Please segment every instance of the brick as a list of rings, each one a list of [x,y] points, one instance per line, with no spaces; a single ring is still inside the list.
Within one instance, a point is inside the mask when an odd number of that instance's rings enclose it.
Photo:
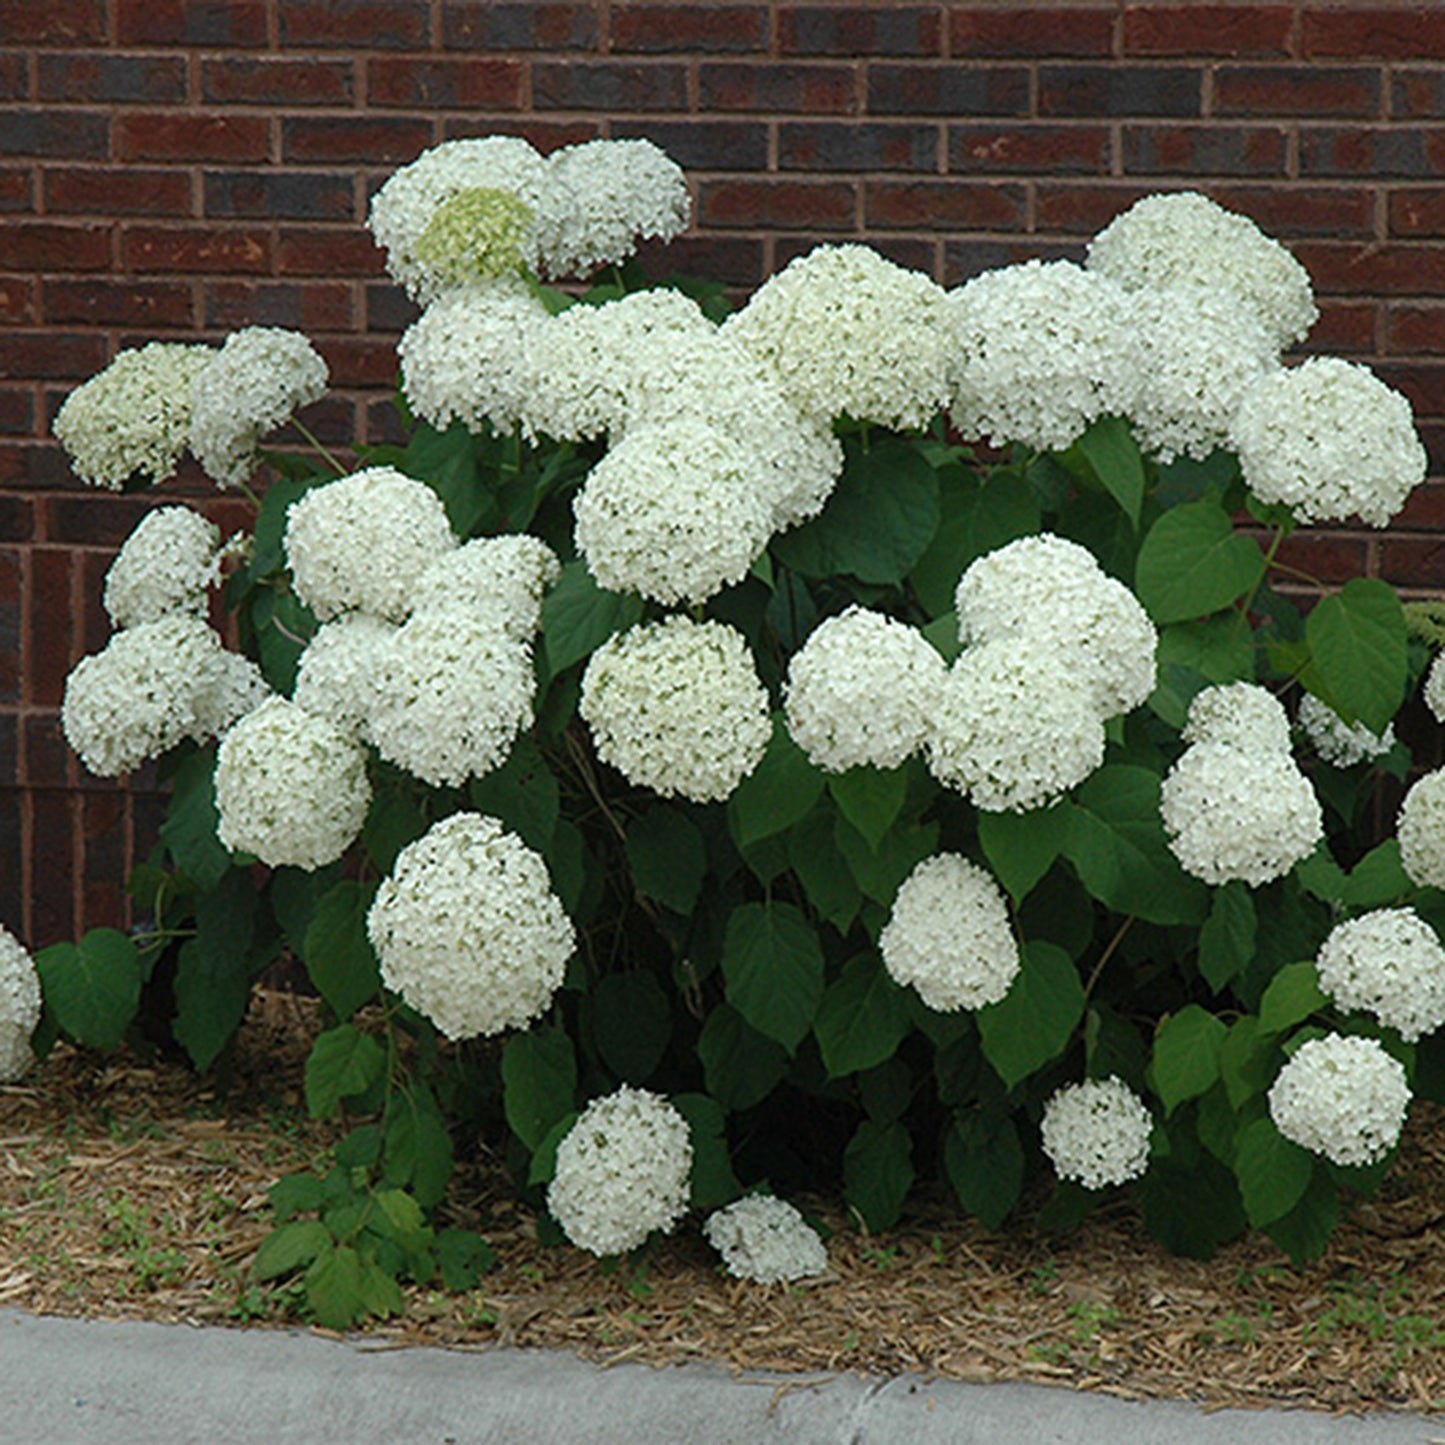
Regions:
[[[443,44],[447,50],[473,48],[489,51],[538,50],[555,52],[596,50],[599,32],[597,10],[594,4],[494,3],[478,0],[474,3],[445,3],[442,14]]]
[[[1287,133],[1284,128],[1223,126],[1210,124],[1194,126],[1125,126],[1123,133],[1123,166],[1126,173],[1151,174],[1261,176],[1284,175],[1287,161]]]
[[[1410,403],[1417,417],[1445,417],[1445,363],[1434,363],[1427,356],[1405,362],[1377,361],[1372,364],[1379,378],[1403,394]]]
[[[1212,187],[1210,193],[1221,205],[1246,212],[1268,234],[1279,239],[1314,237],[1371,237],[1374,233],[1374,207],[1371,192],[1364,188],[1311,187],[1288,186],[1257,188]]]
[[[1137,185],[1125,187],[1040,182],[1036,188],[1036,205],[1035,226],[1039,231],[1056,231],[1068,234],[1091,236],[1149,191]]]
[[[60,941],[73,941],[77,931],[73,897],[74,855],[70,794],[52,790],[32,793],[31,866],[35,886],[32,891],[28,942],[36,950]],[[52,717],[51,727],[59,726]]]
[[[1213,103],[1216,114],[1297,117],[1315,116],[1336,119],[1347,117],[1373,117],[1380,114],[1383,99],[1379,71],[1362,67],[1245,66],[1238,67],[1220,66],[1214,77]]]
[[[1092,125],[1057,125],[1035,124],[1012,126],[965,124],[948,127],[948,169],[954,173],[1109,173],[1112,139],[1107,127]]]
[[[870,181],[864,186],[865,223],[869,228],[938,231],[961,229],[1004,230],[1022,229],[1025,215],[1025,194],[1023,186],[939,179],[926,181]]]
[[[110,126],[108,117],[103,112],[16,109],[0,112],[0,153],[10,157],[25,156],[104,159],[108,156],[110,145]]]
[[[950,117],[1023,116],[1029,114],[1029,77],[1027,69],[1017,66],[972,67],[875,63],[867,67],[867,110],[874,115],[934,115]]]
[[[106,0],[13,0],[0,0],[0,33],[9,45],[41,45],[104,42],[106,38]]]
[[[1386,536],[1379,543],[1379,571],[1381,576],[1398,587],[1426,590],[1433,593],[1445,592],[1445,538],[1409,538]]]
[[[367,95],[370,105],[411,108],[456,107],[515,110],[522,107],[524,71],[523,62],[513,59],[428,60],[411,58],[372,57],[367,64]]]
[[[1387,314],[1387,349],[1392,353],[1427,354],[1445,354],[1445,304],[1424,303],[1418,304],[1402,304],[1388,306]]]
[[[496,125],[483,128],[475,118],[464,119],[442,117],[441,122],[443,140],[474,137],[480,133],[518,135],[544,154],[567,145],[579,144],[602,137],[602,126],[599,119],[542,120],[529,117],[525,119],[510,117],[500,120]],[[650,135],[650,129],[641,133]],[[387,177],[381,176],[378,184]]]
[[[138,497],[121,497],[97,494],[88,487],[50,499],[50,539],[68,549],[87,547],[119,548],[150,509],[150,504]]]
[[[12,930],[28,941],[34,940],[31,921],[31,899],[26,888],[24,860],[28,854],[28,840],[23,822],[23,796],[17,788],[3,787],[0,791],[0,856],[14,862],[0,871],[0,917],[7,919]],[[14,715],[0,714],[0,758],[18,759],[17,720]],[[11,765],[0,774],[0,782],[18,776],[18,767]]]
[[[970,237],[966,239],[949,239],[945,241],[943,275],[938,279],[946,286],[956,286],[986,271],[1036,258],[1044,260],[1065,259],[1080,263],[1083,258],[1083,246],[1052,243],[1031,237],[1014,240],[982,239]]]
[[[20,325],[33,323],[37,320],[36,291],[35,284],[30,278],[20,277],[0,278],[0,319],[9,325]]]
[[[664,3],[614,5],[610,11],[610,47],[613,53],[745,53],[766,50],[769,37],[768,6],[753,4],[676,4],[668,0]]]
[[[1445,112],[1445,74],[1438,65],[1419,69],[1395,69],[1391,75],[1390,112],[1393,118],[1436,120]]]
[[[375,276],[384,272],[384,256],[367,231],[357,228],[336,229],[284,228],[280,231],[277,270],[284,275],[337,276]]]
[[[1302,571],[1317,582],[1326,586],[1336,586],[1365,574],[1367,567],[1367,544],[1363,539],[1321,533],[1314,530],[1295,532],[1282,543],[1277,554],[1278,560],[1286,566]]]
[[[115,787],[105,792],[88,792],[82,800],[79,825],[83,851],[81,898],[81,915],[85,929],[103,926],[124,928],[127,915],[127,898],[123,885],[128,871],[126,861],[125,794]]]
[[[404,447],[409,439],[410,432],[392,402],[370,404],[366,409],[366,429],[364,438],[366,445],[399,445]]]
[[[1307,6],[1302,13],[1301,49],[1304,56],[1376,57],[1395,60],[1445,59],[1445,32],[1441,28],[1439,10],[1432,4],[1408,6],[1381,5],[1323,10]]]
[[[1105,116],[1155,116],[1177,118],[1195,117],[1201,114],[1202,70],[1180,66],[1125,66],[1056,65],[1039,67],[1038,110],[1041,116],[1079,116],[1089,118]]]
[[[110,226],[55,223],[46,221],[14,222],[0,229],[0,271],[34,271],[57,272],[91,271],[108,269],[110,264]]]
[[[0,702],[17,702],[21,700],[21,556],[17,549],[0,550]],[[5,768],[6,759],[3,754],[5,740],[0,740],[0,780],[14,776],[13,758],[9,769]]]
[[[701,108],[708,111],[753,111],[769,115],[783,113],[802,113],[810,115],[847,114],[857,110],[857,72],[851,65],[751,64],[716,62],[699,66],[699,92]]]
[[[1123,20],[1123,47],[1125,55],[1227,56],[1288,56],[1291,52],[1294,12],[1289,5],[1232,5],[1192,4],[1175,6],[1153,5],[1126,5]]]
[[[1437,237],[1445,235],[1445,188],[1432,186],[1397,189],[1388,194],[1388,223],[1390,234],[1399,237]]]
[[[45,319],[48,324],[88,324],[145,329],[193,326],[192,287],[188,283],[130,282],[119,279],[90,281],[48,281],[44,287],[43,302]]]
[[[164,103],[184,101],[187,91],[186,61],[177,57],[102,54],[42,53],[38,58],[38,98],[45,101],[134,102]]]
[[[11,495],[0,495],[0,540],[28,543],[36,539],[37,532],[35,517],[36,504],[32,499]]]
[[[209,171],[205,177],[204,210],[207,216],[259,218],[352,220],[356,214],[355,181],[350,173],[263,171]]]
[[[268,122],[263,117],[171,111],[123,114],[117,118],[117,153],[123,159],[193,161],[262,161],[269,157]]]
[[[329,339],[320,344],[320,348],[330,369],[332,385],[340,387],[392,387],[397,383],[398,363],[395,348],[390,342],[371,339]]]
[[[0,211],[9,212],[31,211],[34,207],[34,191],[33,176],[29,167],[0,167]]]
[[[130,227],[123,232],[122,245],[126,268],[143,273],[175,272],[211,274],[262,273],[270,271],[272,256],[271,236],[268,228],[222,228],[213,225],[166,227]]]
[[[699,189],[699,220],[703,225],[735,228],[801,226],[810,229],[833,231],[852,229],[856,213],[856,192],[850,183],[783,180],[767,181],[728,181],[704,182]]]
[[[315,58],[295,60],[235,56],[204,60],[201,69],[201,95],[206,103],[296,106],[353,104],[356,94],[355,66],[352,61]]]
[[[308,331],[344,331],[354,329],[356,320],[352,286],[345,282],[283,283],[229,281],[206,284],[203,303],[204,325],[209,329],[232,330],[251,325],[277,326]]]
[[[369,283],[365,289],[365,331],[398,334],[418,318],[419,309],[402,288],[392,283]]]
[[[566,62],[534,61],[532,80],[533,103],[536,108],[590,111],[674,111],[687,109],[687,73],[684,65],[669,63],[634,63],[615,61],[584,61]]]
[[[36,422],[35,398],[28,387],[0,387],[0,433],[21,436],[29,435],[34,431]]]
[[[790,6],[778,10],[779,51],[785,55],[829,56],[852,55],[867,57],[892,56],[936,56],[941,53],[942,30],[937,9],[908,6],[839,6]]]
[[[0,101],[31,100],[30,69],[26,55],[14,51],[0,54]]]
[[[376,164],[408,162],[432,144],[433,132],[431,122],[423,119],[358,115],[318,117],[286,117],[282,123],[282,155],[286,162],[326,162],[347,161]]]
[[[973,6],[952,8],[949,15],[949,48],[955,58],[994,57],[1102,57],[1112,54],[1116,12],[1107,8],[1064,9],[1053,7],[1022,8],[1011,6],[996,8]]]
[[[266,0],[116,0],[116,34],[121,45],[201,45],[223,47],[263,47],[269,43]]]
[[[349,51],[363,43],[367,49],[425,49],[429,42],[430,4],[425,0],[334,0],[289,0],[280,7],[280,45],[333,47]]]
[[[784,171],[810,170],[833,171],[937,171],[940,148],[940,128],[935,124],[820,122],[784,123],[778,126],[778,167]]]
[[[743,121],[717,121],[701,119],[676,121],[613,122],[611,136],[618,139],[644,138],[652,141],[688,172],[712,170],[741,171],[765,170],[768,166],[768,126],[765,122]]]
[[[1302,350],[1332,354],[1353,353],[1361,356],[1374,351],[1377,327],[1377,306],[1372,302],[1338,302],[1325,298],[1320,304],[1320,315],[1305,341],[1301,345]]]
[[[128,167],[46,168],[43,173],[43,188],[47,213],[54,215],[190,215],[192,207],[192,183],[189,174],[180,170],[157,170]]]
[[[937,261],[939,246],[933,238],[919,238],[884,232],[876,234],[866,232],[861,239],[872,249],[897,266],[933,277],[938,268]]]
[[[80,652],[74,630],[75,570],[77,560],[66,548],[36,547],[30,552],[30,622],[26,656],[29,700],[37,706],[57,706],[62,701],[66,677]]]

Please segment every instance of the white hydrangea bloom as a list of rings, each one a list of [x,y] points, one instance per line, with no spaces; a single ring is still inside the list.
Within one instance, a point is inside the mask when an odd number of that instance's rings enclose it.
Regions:
[[[429,565],[458,545],[439,497],[431,487],[386,466],[367,469],[311,489],[288,508],[284,547],[298,597],[324,622],[352,608],[367,611],[398,623],[411,612],[413,590]]]
[[[544,306],[522,282],[512,277],[450,290],[434,301],[404,333],[398,347],[403,373],[402,389],[412,410],[440,431],[459,420],[473,433],[481,433],[487,424],[504,435],[514,430],[527,404],[528,374],[524,363],[530,331],[548,320]]]
[[[560,577],[561,565],[552,549],[538,537],[523,533],[473,539],[433,560],[418,580],[413,595],[414,611],[428,611],[455,605],[478,611],[494,612],[504,632],[519,642],[534,637],[540,626],[543,595]]]
[[[218,684],[227,662],[219,637],[202,618],[186,612],[175,612],[115,633],[103,651],[83,658],[68,675],[60,717],[67,741],[91,773],[110,778],[127,773],[186,739],[209,732],[206,704],[209,692]]]
[[[120,352],[107,367],[71,392],[55,417],[52,430],[64,448],[77,475],[91,485],[118,490],[135,474],[157,484],[171,476],[189,440],[194,382],[216,354],[210,346],[156,343]]]
[[[1128,303],[1121,288],[1110,279],[1063,260],[1046,263],[1036,260],[984,272],[949,294],[951,323],[956,337],[958,381],[950,412],[954,424],[967,439],[985,438],[996,447],[1020,442],[1041,450],[1064,450],[1096,419],[1119,406],[1132,390],[1132,354],[1125,340]]]
[[[1246,484],[1261,502],[1288,505],[1305,522],[1343,521],[1354,514],[1376,528],[1384,528],[1403,507],[1412,489],[1425,480],[1429,460],[1417,433],[1409,400],[1380,380],[1368,367],[1332,357],[1313,357],[1294,367],[1262,374],[1244,394],[1232,424],[1230,443],[1239,459]]]
[[[13,1083],[29,1070],[34,1061],[29,1039],[40,1021],[42,1000],[39,978],[31,955],[10,931],[0,924],[0,1084]]]
[[[195,699],[195,725],[188,736],[199,744],[212,737],[222,737],[240,719],[253,711],[273,693],[257,664],[240,653],[221,649],[219,670],[197,691]]]
[[[936,780],[967,795],[977,808],[993,812],[1022,812],[1048,805],[1089,776],[1104,761],[1105,725],[1091,697],[1090,685],[1051,644],[1029,633],[1004,640],[985,642],[965,650],[944,677],[928,742],[928,765]]]
[[[859,765],[895,769],[924,746],[946,669],[942,657],[915,628],[871,610],[850,606],[844,613],[828,618],[815,629],[789,663],[785,703],[789,732],[815,766],[835,774]]]
[[[620,1254],[642,1245],[654,1230],[670,1232],[687,1209],[693,1153],[687,1120],[664,1098],[648,1091],[624,1085],[613,1093],[590,1103],[558,1145],[555,1174],[547,1193],[548,1208],[572,1243],[601,1257]]]
[[[602,266],[619,264],[634,253],[641,238],[670,240],[688,227],[691,205],[684,171],[659,148],[645,139],[598,140],[562,148],[549,156],[538,227],[542,267],[550,277],[587,277]]]
[[[367,916],[367,930],[380,962],[382,981],[453,1041],[491,1035],[513,1028],[523,1028],[550,1006],[576,942],[575,930],[552,889],[545,861],[495,818],[465,811],[441,820],[398,854],[390,876],[382,882]]]
[[[1344,1167],[1369,1165],[1383,1159],[1398,1142],[1411,1097],[1404,1067],[1374,1039],[1333,1034],[1305,1042],[1284,1065],[1268,1093],[1270,1115],[1279,1132],[1287,1139]]]
[[[574,502],[576,545],[600,587],[616,592],[634,591],[666,605],[702,603],[722,589],[741,581],[770,538],[772,510],[767,495],[768,478],[762,460],[745,441],[734,439],[699,419],[681,417],[630,430],[593,469]]]
[[[590,727],[598,756],[633,782],[667,796],[678,794],[697,802],[724,801],[761,760],[771,735],[767,695],[743,635],[728,624],[673,615],[659,622],[639,625],[607,640],[592,655],[583,676],[579,712]]]
[[[271,867],[292,866],[311,871],[339,859],[359,834],[373,797],[363,747],[325,719],[309,713],[283,697],[273,696],[232,726],[219,745],[214,782],[220,841],[231,851],[250,853]]]
[[[1437,722],[1445,723],[1445,653],[1437,653],[1433,659],[1426,675],[1422,692],[1423,699],[1428,709]]]
[[[1143,1101],[1116,1075],[1103,1080],[1091,1080],[1061,1088],[1047,1102],[1041,1124],[1042,1146],[1060,1179],[1076,1181],[1091,1190],[1123,1184],[1147,1172],[1152,1116]]]
[[[776,368],[785,394],[802,414],[827,422],[840,415],[895,428],[924,427],[952,399],[955,363],[946,292],[927,276],[892,264],[864,244],[822,245],[793,261],[762,285],[744,308],[725,321],[723,330]]]
[[[323,396],[330,376],[326,364],[306,337],[290,329],[253,327],[234,332],[195,379],[189,438],[190,448],[206,473],[223,488],[241,485],[256,467],[259,439],[289,421],[296,411]]]
[[[1445,768],[1432,771],[1417,779],[1406,792],[1397,818],[1396,831],[1404,871],[1417,886],[1445,888]]]
[[[1242,681],[1205,687],[1190,702],[1186,724],[1181,735],[1186,743],[1214,743],[1228,745],[1249,754],[1289,755],[1291,750],[1289,719],[1284,707],[1273,693],[1259,685]]]
[[[928,1008],[942,1012],[977,1009],[1002,1000],[1020,971],[1019,950],[1010,925],[1006,903],[995,879],[988,871],[957,853],[940,853],[919,862],[899,889],[878,943],[888,973],[900,984],[914,987]]]
[[[1406,1042],[1413,1042],[1445,1025],[1445,950],[1433,929],[1410,908],[1378,909],[1336,925],[1324,942],[1315,958],[1322,988],[1341,1008],[1368,1011],[1382,1024],[1395,1028]]]
[[[325,718],[350,736],[366,739],[375,701],[378,680],[384,669],[388,650],[398,630],[395,625],[368,613],[352,612],[321,625],[300,656],[292,698],[296,704],[308,712]]]
[[[757,1283],[767,1284],[797,1280],[823,1274],[828,1266],[827,1250],[821,1238],[792,1204],[770,1195],[749,1195],[711,1214],[703,1227],[707,1240],[719,1252],[731,1276]]]
[[[1324,702],[1311,693],[1301,695],[1297,720],[1321,758],[1337,768],[1347,768],[1367,760],[1374,760],[1387,754],[1395,744],[1394,724],[1388,724],[1383,733],[1374,733],[1362,723],[1348,724]]]
[[[1086,263],[1090,270],[1110,277],[1130,292],[1206,282],[1221,291],[1232,294],[1252,310],[1278,351],[1305,337],[1318,315],[1307,270],[1278,242],[1266,235],[1248,217],[1231,212],[1199,193],[1188,191],[1144,197],[1106,226],[1089,244]]]
[[[186,506],[172,506],[150,511],[131,533],[105,576],[103,599],[105,609],[118,629],[152,621],[172,611],[205,612],[208,590],[220,581],[220,533],[217,526]]]

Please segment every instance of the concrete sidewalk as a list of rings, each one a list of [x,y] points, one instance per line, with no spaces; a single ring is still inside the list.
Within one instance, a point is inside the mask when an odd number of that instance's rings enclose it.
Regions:
[[[212,1445],[287,1445],[291,1442],[414,1442],[418,1445],[512,1445],[768,1445],[772,1442],[913,1445],[1090,1445],[1131,1440],[1150,1445],[1443,1445],[1445,1421],[1399,1414],[1340,1419],[1305,1411],[1203,1411],[1177,1402],[1137,1404],[1097,1395],[1029,1385],[977,1385],[907,1378],[753,1376],[736,1379],[714,1366],[594,1368],[565,1353],[498,1350],[482,1353],[355,1347],[304,1334],[63,1320],[0,1310],[0,1440],[65,1445],[167,1445],[200,1441]]]

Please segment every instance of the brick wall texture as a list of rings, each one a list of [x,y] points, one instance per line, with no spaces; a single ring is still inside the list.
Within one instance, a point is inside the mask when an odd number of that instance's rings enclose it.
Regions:
[[[1413,401],[1439,474],[1445,469],[1445,7],[1437,3],[1119,3],[1108,0],[1039,0],[1035,3],[473,3],[469,0],[0,0],[0,918],[38,947],[124,916],[123,876],[155,835],[157,783],[147,774],[120,787],[90,778],[67,753],[55,716],[67,670],[108,635],[98,596],[105,566],[146,504],[86,490],[71,477],[47,427],[65,393],[124,347],[152,339],[218,339],[242,324],[304,328],[328,358],[336,389],[317,425],[336,444],[377,433],[395,373],[393,342],[410,315],[362,225],[369,194],[391,170],[442,139],[497,132],[522,133],[544,150],[598,136],[652,138],[691,172],[696,228],[670,249],[668,265],[714,273],[743,290],[818,240],[857,237],[951,285],[988,266],[1038,255],[1079,257],[1086,238],[1141,193],[1190,185],[1249,215],[1293,248],[1313,274],[1324,314],[1309,344],[1370,363]],[[1293,563],[1329,581],[1370,571],[1417,593],[1445,589],[1445,482],[1425,487],[1388,533],[1316,530],[1294,543]],[[181,480],[168,494],[212,497]]]

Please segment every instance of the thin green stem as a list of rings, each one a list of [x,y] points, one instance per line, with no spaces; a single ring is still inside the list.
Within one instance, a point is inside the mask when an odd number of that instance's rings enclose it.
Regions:
[[[299,418],[293,418],[293,423],[302,436],[338,475],[346,475],[348,470]]]
[[[1094,967],[1084,989],[1086,999],[1090,996],[1105,966],[1121,944],[1135,921],[1135,916],[1129,915],[1124,921],[1104,949]]]
[[[1264,564],[1257,579],[1240,605],[1235,626],[1237,630],[1247,623],[1250,612],[1259,591],[1275,562],[1278,551],[1290,528],[1281,523],[1276,529],[1264,559]]]

